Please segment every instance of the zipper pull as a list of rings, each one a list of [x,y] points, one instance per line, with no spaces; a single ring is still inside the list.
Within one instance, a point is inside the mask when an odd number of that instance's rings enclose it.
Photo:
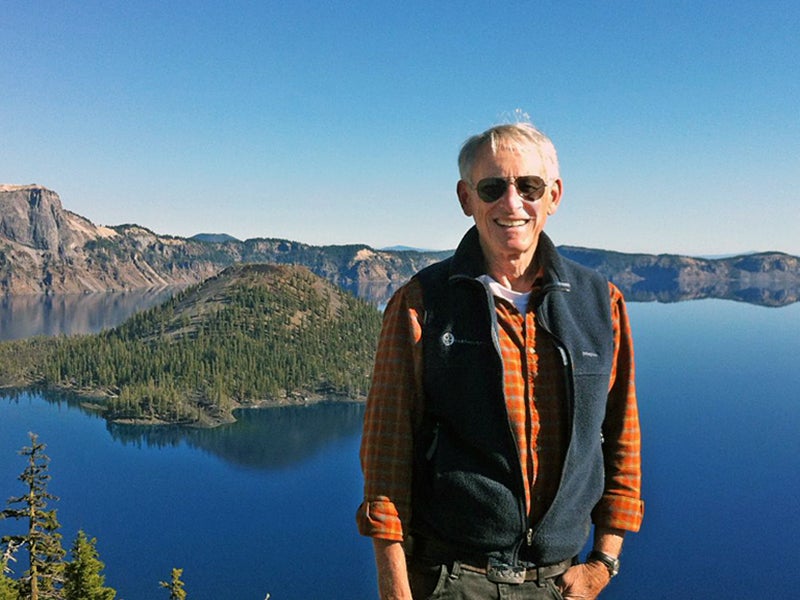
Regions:
[[[560,345],[555,345],[558,350],[560,354],[562,359],[562,363],[565,367],[569,366],[569,361],[567,353],[565,349]]]
[[[526,542],[528,547],[532,546],[533,538],[533,532],[532,528],[528,528],[526,532]]]
[[[431,461],[435,453],[436,449],[438,445],[439,431],[440,424],[437,422],[433,429],[433,438],[431,443],[425,455],[427,460]]]

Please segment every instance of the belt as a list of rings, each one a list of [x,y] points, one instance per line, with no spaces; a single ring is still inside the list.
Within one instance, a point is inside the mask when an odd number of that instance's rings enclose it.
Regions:
[[[541,566],[513,566],[488,560],[484,566],[480,566],[461,561],[459,563],[462,570],[483,574],[491,581],[495,583],[508,583],[539,582],[560,576],[572,566],[574,561],[570,558],[553,564]]]
[[[407,541],[407,553],[415,558],[431,564],[458,564],[461,570],[485,575],[491,582],[518,584],[525,582],[542,582],[547,579],[555,578],[568,570],[575,562],[573,558],[568,558],[556,563],[545,565],[537,565],[527,562],[523,562],[517,565],[510,565],[490,556],[461,556],[453,551],[453,547],[431,539],[415,537]]]

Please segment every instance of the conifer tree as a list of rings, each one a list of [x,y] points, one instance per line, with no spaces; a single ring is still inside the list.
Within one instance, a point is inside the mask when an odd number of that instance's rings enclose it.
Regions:
[[[89,539],[84,532],[80,529],[71,549],[72,560],[65,565],[64,600],[114,600],[116,596],[116,590],[105,586],[105,576],[101,574],[105,566],[100,560],[96,547],[96,538]]]
[[[173,568],[171,574],[171,582],[160,581],[160,586],[164,588],[169,589],[170,593],[169,600],[186,600],[187,594],[184,588],[184,583],[181,578],[184,569]]]
[[[27,522],[27,531],[21,535],[8,535],[1,538],[5,548],[25,546],[29,556],[29,570],[20,582],[21,596],[31,600],[60,599],[62,579],[64,551],[61,544],[60,524],[57,519],[56,510],[47,510],[49,500],[59,499],[47,491],[49,457],[44,454],[45,444],[38,442],[38,435],[29,432],[31,447],[23,447],[19,454],[28,458],[27,466],[18,479],[24,483],[27,489],[25,495],[8,499],[8,507],[0,513],[0,517],[17,519]]]
[[[13,556],[14,552],[14,546],[6,548],[2,555],[0,555],[0,600],[19,600],[18,584],[12,579],[7,577],[7,573],[11,572],[9,565],[10,561],[15,560]]]

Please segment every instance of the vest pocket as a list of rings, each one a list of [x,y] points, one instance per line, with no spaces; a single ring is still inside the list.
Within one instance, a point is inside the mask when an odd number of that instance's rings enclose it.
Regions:
[[[514,544],[519,532],[519,509],[517,497],[507,485],[511,479],[506,462],[488,459],[485,451],[478,452],[467,444],[454,444],[444,427],[434,426],[431,442],[427,449],[426,476],[420,493],[424,498],[425,518],[445,539],[478,547],[486,545],[501,547]]]

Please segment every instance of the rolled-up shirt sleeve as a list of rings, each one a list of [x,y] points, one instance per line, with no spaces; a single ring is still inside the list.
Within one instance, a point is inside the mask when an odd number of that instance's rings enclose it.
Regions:
[[[417,408],[420,404],[422,356],[421,347],[422,291],[416,280],[412,280],[394,294],[385,311],[368,395],[360,454],[361,464],[364,475],[364,500],[357,512],[356,518],[359,530],[362,535],[394,541],[404,541],[404,525],[410,521],[413,442],[413,429]]]
[[[593,519],[596,525],[629,531],[638,531],[642,522],[644,507],[641,497],[641,437],[635,383],[634,353],[629,320],[623,296],[616,286],[610,284],[612,319],[614,330],[615,358],[610,383],[606,415],[603,428],[606,483],[603,496],[593,511]]]

